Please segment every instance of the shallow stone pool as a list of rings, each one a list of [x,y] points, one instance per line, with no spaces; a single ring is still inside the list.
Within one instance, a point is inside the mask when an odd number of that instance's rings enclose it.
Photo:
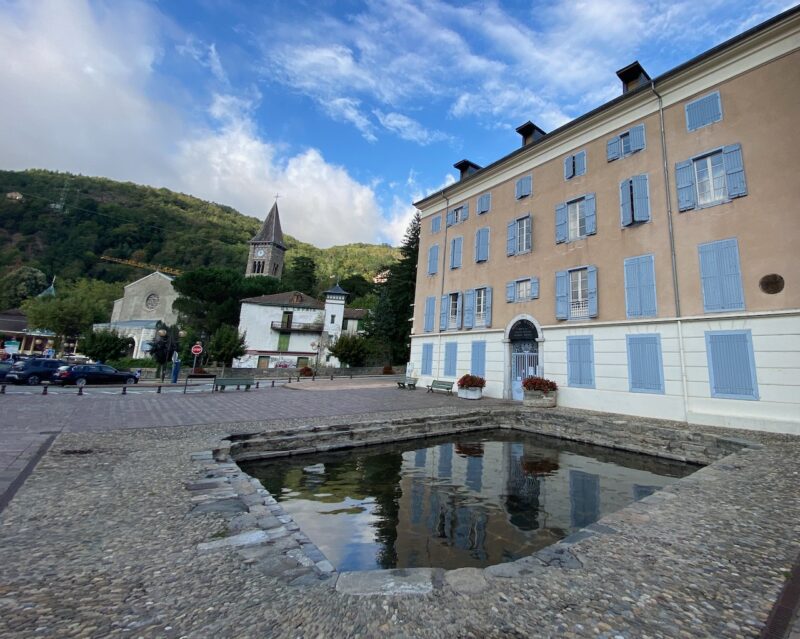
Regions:
[[[611,513],[697,470],[699,466],[508,430],[493,430],[459,436],[447,436],[273,460],[239,462],[243,470],[260,481],[339,571],[418,567],[482,567],[519,559],[555,542]]]

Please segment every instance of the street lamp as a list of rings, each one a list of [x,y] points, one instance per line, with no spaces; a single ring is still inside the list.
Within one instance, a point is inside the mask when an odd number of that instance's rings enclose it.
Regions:
[[[162,328],[157,331],[160,341],[165,344],[165,348],[166,358],[162,365],[161,380],[163,382],[166,375],[166,362],[171,358],[173,362],[173,369],[172,373],[173,383],[175,383],[177,376],[176,374],[180,366],[177,354],[177,349],[180,339],[184,338],[187,334],[183,329],[177,331],[166,328]]]

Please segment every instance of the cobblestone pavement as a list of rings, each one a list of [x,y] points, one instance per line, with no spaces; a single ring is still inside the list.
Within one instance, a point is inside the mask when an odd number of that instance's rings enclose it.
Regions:
[[[40,637],[425,637],[592,637],[636,639],[672,637],[757,637],[800,549],[800,438],[711,428],[704,430],[760,441],[764,448],[732,455],[602,520],[605,532],[572,545],[573,565],[548,565],[489,577],[474,593],[457,579],[438,580],[428,594],[404,597],[347,595],[325,584],[298,587],[260,570],[232,547],[203,552],[230,533],[222,513],[190,514],[194,501],[185,484],[203,479],[191,454],[215,448],[229,434],[379,419],[381,410],[390,409],[393,416],[458,415],[474,409],[475,404],[423,393],[376,388],[314,392],[281,390],[280,403],[241,393],[209,398],[205,421],[229,422],[244,413],[254,423],[200,423],[190,404],[168,401],[156,406],[121,402],[118,416],[99,399],[76,407],[63,402],[60,421],[55,408],[44,419],[65,425],[61,434],[0,517],[0,635],[5,639]],[[0,424],[44,414],[4,400]],[[162,424],[173,428],[128,428]],[[492,402],[480,402],[481,409],[492,409]],[[293,409],[298,420],[283,417]]]

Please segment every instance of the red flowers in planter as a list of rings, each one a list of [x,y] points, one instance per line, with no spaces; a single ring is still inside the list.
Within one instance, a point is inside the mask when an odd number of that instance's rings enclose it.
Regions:
[[[522,384],[523,389],[529,391],[536,391],[547,392],[556,391],[558,388],[556,382],[545,378],[534,376],[523,379]]]
[[[475,375],[465,374],[458,380],[457,384],[459,388],[484,388],[486,383],[485,378]]]

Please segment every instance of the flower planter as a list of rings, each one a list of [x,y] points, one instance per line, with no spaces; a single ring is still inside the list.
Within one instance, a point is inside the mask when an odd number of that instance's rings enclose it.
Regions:
[[[529,391],[525,390],[524,393],[523,405],[526,406],[541,408],[549,408],[557,406],[557,391],[551,391],[547,392],[541,391]]]
[[[476,387],[465,387],[463,388],[459,388],[457,392],[459,398],[474,400],[482,399],[482,388]]]

